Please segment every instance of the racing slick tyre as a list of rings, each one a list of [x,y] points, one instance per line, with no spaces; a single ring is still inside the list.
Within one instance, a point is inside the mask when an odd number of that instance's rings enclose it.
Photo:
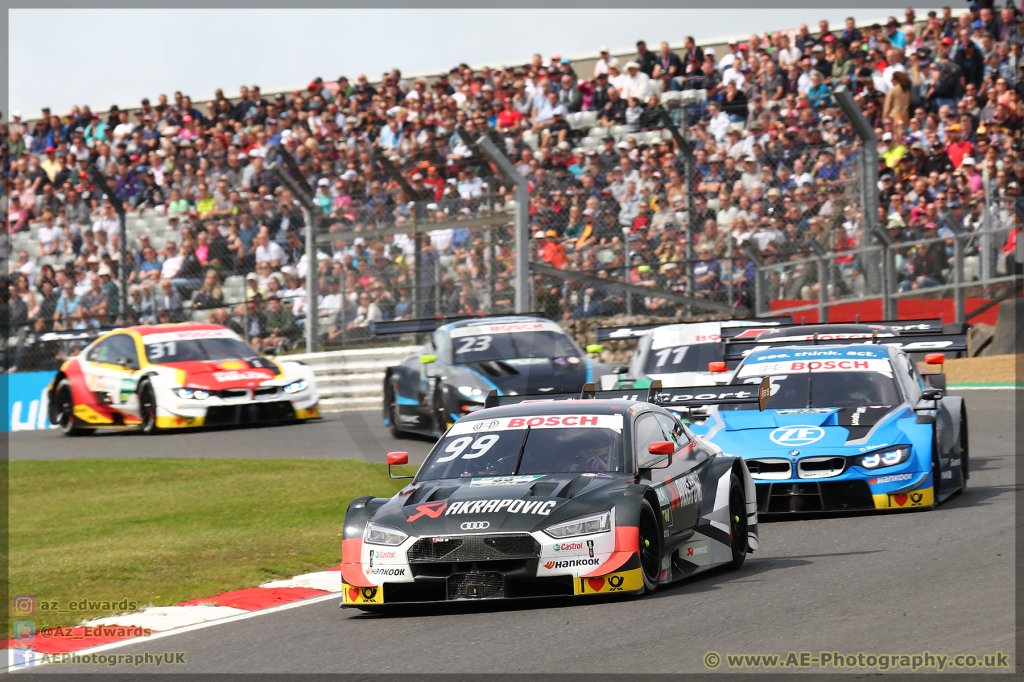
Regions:
[[[657,588],[660,571],[662,534],[654,509],[648,500],[642,499],[639,517],[639,553],[645,592],[650,592]]]
[[[730,543],[732,551],[732,560],[730,566],[733,570],[740,569],[745,560],[748,549],[748,539],[746,501],[743,488],[736,474],[732,473],[730,477],[729,507],[730,523]]]
[[[392,437],[396,439],[402,439],[405,435],[403,431],[398,428],[398,412],[397,393],[396,386],[389,382],[385,390],[385,403],[387,406],[387,413],[389,425],[388,428]]]
[[[94,434],[94,430],[81,427],[81,420],[74,416],[74,406],[72,390],[70,383],[67,379],[62,379],[58,384],[55,391],[55,400],[58,408],[57,413],[57,424],[63,434],[74,437]]]
[[[138,390],[141,422],[140,427],[140,432],[149,436],[158,432],[157,421],[157,406],[155,392],[149,379],[145,379],[140,382]]]
[[[435,416],[434,418],[438,437],[442,436],[447,431],[448,425],[448,419],[449,415],[445,412],[444,394],[442,389],[438,387],[435,392],[433,401],[433,405]]]

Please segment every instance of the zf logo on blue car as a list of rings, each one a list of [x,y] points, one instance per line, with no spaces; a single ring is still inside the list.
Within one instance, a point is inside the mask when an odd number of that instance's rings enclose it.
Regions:
[[[777,428],[770,433],[769,437],[771,441],[779,445],[789,447],[810,445],[822,439],[825,435],[825,431],[821,427],[806,425],[796,425]]]

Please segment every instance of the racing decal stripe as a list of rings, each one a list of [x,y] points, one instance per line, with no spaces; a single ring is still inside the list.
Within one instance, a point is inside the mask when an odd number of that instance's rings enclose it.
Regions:
[[[876,509],[907,509],[927,507],[931,506],[935,503],[934,494],[934,489],[931,487],[927,487],[905,493],[891,494],[873,494],[872,496]]]
[[[612,572],[621,567],[633,556],[639,554],[639,527],[633,526],[616,526],[615,531],[615,546],[614,550],[606,561],[598,566],[592,571],[583,575],[583,577],[597,576]]]
[[[343,582],[358,587],[370,587],[374,585],[368,581],[362,570],[362,538],[351,538],[342,540],[342,556],[341,573]]]

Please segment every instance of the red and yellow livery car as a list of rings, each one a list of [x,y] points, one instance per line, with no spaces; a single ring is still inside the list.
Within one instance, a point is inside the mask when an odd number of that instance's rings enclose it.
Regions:
[[[258,355],[231,330],[220,325],[187,323],[123,328],[103,334],[75,357],[64,363],[49,388],[50,420],[69,436],[90,433],[96,428],[135,427],[147,434],[166,429],[221,425],[286,422],[320,417],[314,373],[302,363],[272,360]]]

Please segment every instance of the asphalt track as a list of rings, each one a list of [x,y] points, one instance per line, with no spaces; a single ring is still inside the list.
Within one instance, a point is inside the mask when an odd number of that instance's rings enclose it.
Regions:
[[[151,436],[145,436],[132,430],[101,430],[89,436],[70,438],[55,430],[14,432],[9,435],[9,455],[11,460],[39,460],[153,458],[245,458],[356,459],[385,464],[387,451],[408,450],[411,462],[420,463],[435,441],[414,435],[397,441],[382,424],[380,410],[326,413],[322,419],[291,425],[164,432]]]
[[[978,654],[1007,653],[1014,668],[1015,480],[1015,408],[1013,391],[965,391],[969,407],[972,476],[968,490],[934,511],[762,523],[762,548],[737,572],[719,570],[641,598],[491,606],[480,604],[428,608],[391,617],[339,609],[336,599],[117,648],[108,653],[186,652],[186,665],[159,668],[159,672],[420,673],[702,673],[705,654],[798,652]],[[253,441],[269,451],[304,443],[292,456],[340,456],[337,446],[331,454],[311,451],[306,442],[328,445],[345,429],[343,417],[319,425],[255,431]],[[209,435],[160,437],[144,441],[150,456],[181,455],[195,443],[217,443],[196,456],[222,456],[248,434],[221,432]],[[147,672],[155,669],[49,665],[28,672]],[[108,441],[115,457],[141,442],[128,434],[83,441],[82,448]],[[39,433],[36,447],[66,449],[66,441]],[[392,441],[368,426],[384,452]],[[16,433],[12,447],[37,442]],[[730,672],[724,661],[717,671]]]

